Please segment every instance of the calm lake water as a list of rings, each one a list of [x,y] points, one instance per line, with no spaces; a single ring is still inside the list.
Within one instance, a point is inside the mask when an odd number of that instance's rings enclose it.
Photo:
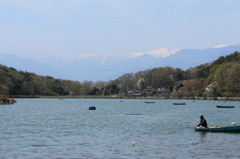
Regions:
[[[209,126],[226,125],[230,125],[233,121],[240,125],[240,102],[236,101],[228,101],[225,103],[221,101],[166,100],[114,99],[66,99],[62,100],[54,99],[16,99],[18,103],[11,105],[0,105],[0,119],[1,123],[0,140],[0,159],[19,158],[35,158],[39,159],[44,158],[100,158],[127,158],[131,159],[140,158],[234,158],[240,158],[240,133],[206,133],[196,132],[191,128],[180,128],[183,127],[192,127],[198,124],[200,115],[204,115]],[[223,109],[216,108],[217,103],[219,105],[234,105],[235,109]],[[187,105],[173,105],[174,102],[185,102]],[[96,106],[96,110],[88,110],[89,106]],[[156,103],[145,103],[145,101],[150,101]],[[136,146],[131,146],[134,140]]]

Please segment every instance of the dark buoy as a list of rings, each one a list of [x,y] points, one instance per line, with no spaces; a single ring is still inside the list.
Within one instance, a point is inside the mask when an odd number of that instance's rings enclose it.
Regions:
[[[91,106],[90,105],[89,110],[96,110],[96,107],[95,106]]]

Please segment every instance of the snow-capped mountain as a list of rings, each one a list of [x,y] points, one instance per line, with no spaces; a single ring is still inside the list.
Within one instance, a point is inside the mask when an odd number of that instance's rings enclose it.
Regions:
[[[118,63],[123,61],[128,60],[135,58],[140,57],[146,54],[146,55],[150,55],[155,57],[158,58],[163,58],[171,55],[176,53],[176,52],[180,51],[180,49],[168,50],[170,49],[163,48],[162,49],[154,50],[155,51],[137,53],[133,52],[125,54],[80,54],[82,55],[64,57],[58,56],[54,56],[46,58],[40,60],[36,60],[39,62],[51,64],[57,67],[63,63],[76,62],[76,61],[81,62],[83,62],[83,64],[102,65],[110,65]],[[55,59],[54,60],[54,61],[51,60]]]

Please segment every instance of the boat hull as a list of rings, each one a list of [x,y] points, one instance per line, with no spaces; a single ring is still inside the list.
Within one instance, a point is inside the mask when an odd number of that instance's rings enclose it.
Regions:
[[[236,106],[224,106],[216,105],[217,108],[234,108]]]
[[[186,103],[173,103],[173,105],[186,105]]]
[[[195,131],[202,132],[240,132],[240,125],[232,125],[228,126],[220,126],[205,128],[195,128]]]

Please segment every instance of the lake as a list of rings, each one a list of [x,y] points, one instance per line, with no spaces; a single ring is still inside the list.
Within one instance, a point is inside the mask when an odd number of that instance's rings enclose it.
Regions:
[[[209,126],[229,125],[233,122],[240,124],[240,101],[225,101],[189,100],[172,100],[128,99],[65,99],[61,100],[57,99],[43,99],[16,99],[18,103],[11,105],[0,105],[0,119],[1,123],[0,140],[0,159],[19,158],[91,158],[127,158],[131,159],[140,158],[234,158],[240,158],[240,133],[207,133],[195,132],[193,128],[182,128],[184,127],[195,127],[200,121],[199,116],[204,114]],[[236,108],[216,108],[216,105],[232,105]],[[89,106],[95,106],[97,110],[88,110]],[[186,105],[173,105],[173,103],[186,103]],[[131,145],[134,140],[135,146]],[[145,103],[145,101],[150,102],[156,103]]]

